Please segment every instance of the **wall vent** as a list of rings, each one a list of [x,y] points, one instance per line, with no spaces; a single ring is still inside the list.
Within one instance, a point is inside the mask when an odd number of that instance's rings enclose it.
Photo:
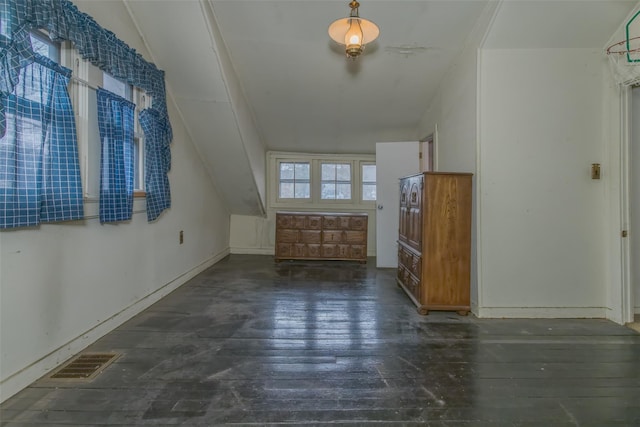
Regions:
[[[84,381],[90,381],[101,372],[105,369],[121,355],[117,353],[85,353],[79,355],[71,360],[66,364],[52,373],[49,377],[50,379],[61,380]]]

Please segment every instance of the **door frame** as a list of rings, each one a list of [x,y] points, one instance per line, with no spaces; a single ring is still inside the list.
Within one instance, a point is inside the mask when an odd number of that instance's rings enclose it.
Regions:
[[[620,129],[620,185],[619,189],[620,205],[620,227],[619,231],[620,247],[620,318],[622,324],[634,321],[634,294],[631,264],[631,239],[622,235],[624,231],[628,232],[630,224],[631,196],[631,146],[633,122],[633,107],[632,88],[624,85],[620,90],[620,110],[621,114]]]

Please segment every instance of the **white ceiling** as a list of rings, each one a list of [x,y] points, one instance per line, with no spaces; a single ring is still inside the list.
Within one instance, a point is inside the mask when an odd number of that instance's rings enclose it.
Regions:
[[[327,28],[331,22],[348,14],[348,1],[264,1],[212,0],[213,9],[226,44],[266,145],[273,150],[336,153],[374,153],[376,142],[392,140],[410,140],[416,138],[416,128],[449,65],[462,48],[467,36],[485,5],[485,1],[382,1],[362,0],[359,15],[374,21],[380,28],[380,38],[366,49],[364,55],[354,62],[347,59],[342,49],[328,37]]]
[[[348,0],[123,0],[158,66],[166,71],[167,84],[189,133],[215,181],[225,183],[222,192],[232,213],[254,214],[259,211],[246,192],[255,192],[256,184],[246,152],[247,141],[238,118],[238,108],[244,108],[253,119],[259,142],[267,150],[325,153],[375,153],[375,142],[413,140],[425,136],[417,134],[418,125],[429,107],[443,77],[463,47],[488,1],[484,0],[405,1],[401,0],[361,0],[360,15],[375,22],[380,28],[380,36],[356,62],[348,60],[339,46],[330,40],[326,30],[331,22],[348,14]],[[506,0],[500,3],[484,48],[602,48],[637,2],[613,0]],[[246,101],[238,105],[233,88],[240,87]]]

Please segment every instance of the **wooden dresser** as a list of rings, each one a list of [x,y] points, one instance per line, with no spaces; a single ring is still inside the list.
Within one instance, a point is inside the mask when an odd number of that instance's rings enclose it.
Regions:
[[[397,281],[417,307],[420,314],[428,314],[428,310],[450,310],[466,316],[470,308],[470,263],[471,239],[472,174],[427,172],[400,179],[400,207]]]
[[[329,213],[307,212],[276,212],[276,223],[275,260],[279,261],[284,259],[347,260],[359,261],[365,263],[367,254],[367,237],[368,215],[364,213]]]

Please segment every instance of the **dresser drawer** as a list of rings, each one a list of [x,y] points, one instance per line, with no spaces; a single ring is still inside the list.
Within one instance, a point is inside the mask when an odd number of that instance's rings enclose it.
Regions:
[[[366,217],[361,216],[357,216],[355,217],[351,217],[350,220],[350,227],[348,227],[352,230],[358,230],[362,231],[367,230],[367,224],[368,218]]]
[[[363,231],[354,231],[348,230],[350,231],[344,231],[343,240],[344,241],[351,244],[365,243],[366,241],[366,233]]]
[[[350,253],[349,258],[356,259],[366,259],[366,245],[350,245]]]
[[[293,250],[291,256],[297,258],[320,257],[320,244],[311,244],[297,243],[292,245]]]
[[[322,233],[322,242],[325,243],[338,243],[346,241],[344,237],[346,232],[334,230],[323,230]]]
[[[305,243],[318,243],[318,245],[321,241],[321,231],[319,230],[300,230],[299,241]]]
[[[292,248],[292,244],[290,243],[277,243],[276,246],[276,257],[291,257],[293,254]]]
[[[333,258],[338,257],[338,245],[336,244],[322,244],[321,247],[321,256],[327,258]]]
[[[307,227],[305,228],[312,230],[321,230],[322,228],[322,216],[317,216],[313,215],[315,216],[308,216],[307,219]]]
[[[278,230],[277,235],[277,241],[281,243],[294,243],[298,242],[299,232],[298,230],[284,229],[280,230]]]
[[[276,225],[277,229],[302,229],[307,228],[307,217],[302,215],[278,215],[276,219]]]

